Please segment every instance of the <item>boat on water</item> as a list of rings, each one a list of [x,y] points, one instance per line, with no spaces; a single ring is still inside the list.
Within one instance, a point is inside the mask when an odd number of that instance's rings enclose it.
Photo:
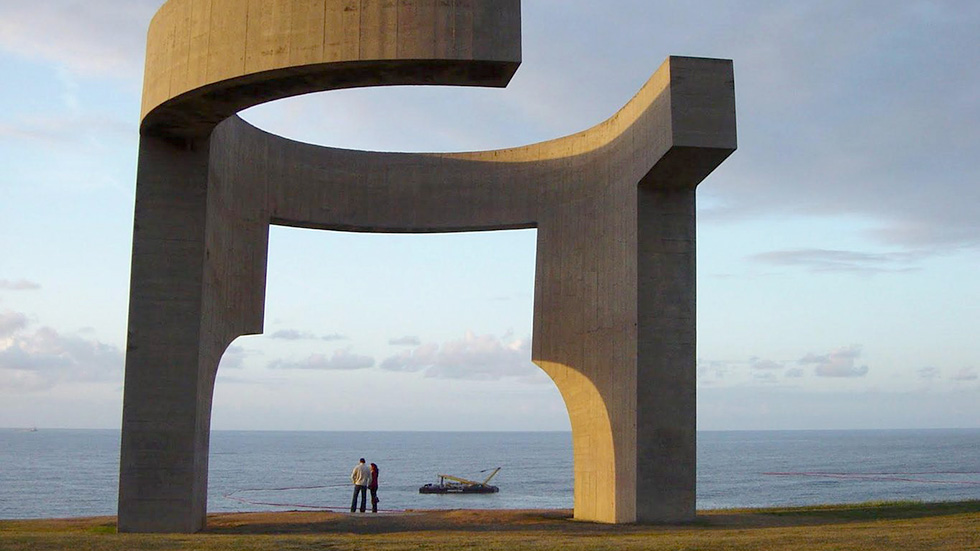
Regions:
[[[438,474],[439,482],[436,484],[429,483],[422,486],[418,489],[420,494],[487,494],[499,492],[499,487],[489,484],[489,481],[499,472],[501,468],[497,466],[484,481],[480,482],[445,474]]]

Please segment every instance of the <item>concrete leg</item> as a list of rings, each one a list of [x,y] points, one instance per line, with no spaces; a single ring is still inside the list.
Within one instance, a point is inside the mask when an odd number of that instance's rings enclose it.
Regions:
[[[195,532],[205,525],[211,405],[218,362],[228,345],[240,335],[262,333],[269,225],[263,180],[250,175],[254,166],[239,149],[234,119],[217,127],[209,141],[178,144],[144,136],[140,148],[122,438],[119,511],[120,532]]]
[[[574,501],[575,519],[611,523],[635,522],[636,478],[635,452],[636,416],[635,310],[636,306],[635,185],[600,180],[578,187],[578,195],[560,188],[566,199],[539,223],[535,292],[533,356],[535,363],[550,375],[564,398],[572,428],[574,463]],[[596,167],[596,173],[609,172]]]
[[[140,142],[134,237],[121,451],[118,527],[121,532],[196,531],[205,525],[210,389],[201,387],[200,340],[209,146],[208,140],[180,143],[145,136]]]
[[[636,520],[640,522],[689,522],[695,518],[696,476],[696,355],[695,188],[671,190],[640,186],[638,193],[638,227],[636,432],[637,500]]]

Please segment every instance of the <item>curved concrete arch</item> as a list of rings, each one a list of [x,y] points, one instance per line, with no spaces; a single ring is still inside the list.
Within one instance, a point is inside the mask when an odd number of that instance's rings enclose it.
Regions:
[[[567,403],[573,427],[576,518],[607,522],[684,521],[694,517],[695,447],[695,186],[735,149],[734,87],[731,61],[670,57],[627,105],[604,123],[571,136],[515,148],[470,153],[375,153],[302,144],[256,129],[235,115],[238,110],[270,99],[343,87],[415,83],[505,86],[520,62],[520,0],[169,0],[153,20],[149,34],[138,172],[120,476],[119,527],[121,531],[196,531],[205,524],[211,401],[218,360],[235,337],[262,332],[269,224],[377,232],[443,232],[535,227],[538,231],[532,359],[554,379]]]
[[[216,124],[250,106],[285,97],[326,90],[369,86],[430,84],[506,87],[521,61],[520,0],[264,0],[169,0],[157,12],[149,25],[141,116],[143,132],[181,137],[206,136]]]

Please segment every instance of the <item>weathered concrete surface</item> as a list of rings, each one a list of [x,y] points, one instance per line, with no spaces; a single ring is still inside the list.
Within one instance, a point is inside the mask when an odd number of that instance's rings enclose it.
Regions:
[[[506,86],[521,62],[520,0],[170,0],[155,14],[148,32],[142,108],[142,132],[157,135],[204,136],[217,124],[247,107],[276,99],[316,91],[367,86],[426,84]]]
[[[153,21],[150,30],[138,177],[120,481],[119,524],[120,531],[196,531],[203,526],[206,507],[208,440],[213,385],[220,355],[237,336],[262,332],[269,224],[377,232],[445,232],[537,227],[538,235],[532,358],[555,381],[568,407],[573,432],[576,518],[606,522],[673,522],[693,519],[695,495],[695,186],[735,149],[734,85],[731,61],[670,57],[619,113],[594,128],[557,140],[504,150],[447,154],[372,153],[321,147],[286,140],[251,127],[233,113],[271,98],[344,87],[424,82],[503,86],[511,78],[520,60],[519,0],[359,0],[170,0]]]

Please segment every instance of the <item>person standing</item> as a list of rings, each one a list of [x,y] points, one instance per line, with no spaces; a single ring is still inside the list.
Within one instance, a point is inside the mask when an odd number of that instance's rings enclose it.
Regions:
[[[355,512],[359,493],[360,495],[360,512],[364,513],[366,510],[367,487],[371,480],[371,470],[366,464],[364,458],[360,458],[358,465],[354,467],[351,475],[351,479],[354,485],[354,491],[351,506],[351,513]]]
[[[378,466],[374,463],[370,463],[370,482],[368,486],[371,496],[372,512],[376,514],[378,510],[377,505],[379,501],[377,496],[379,471]]]

